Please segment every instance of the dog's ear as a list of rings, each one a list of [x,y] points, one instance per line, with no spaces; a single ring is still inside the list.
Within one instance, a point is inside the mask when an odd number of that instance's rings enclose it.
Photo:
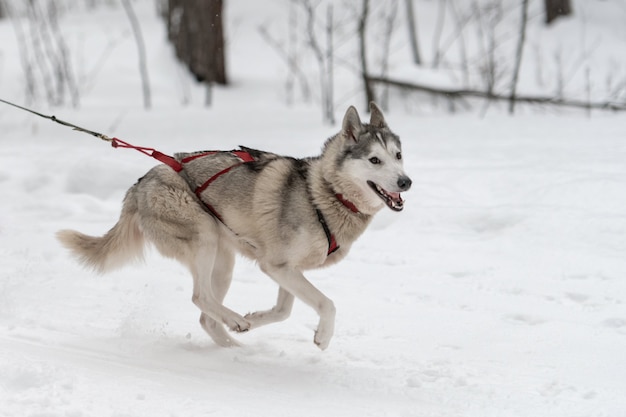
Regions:
[[[344,136],[348,139],[352,139],[356,142],[362,129],[362,125],[357,111],[354,106],[350,106],[346,112],[342,124],[342,132]]]
[[[378,106],[372,101],[369,106],[371,115],[370,120],[370,125],[374,127],[381,128],[388,127],[385,120],[382,112]]]

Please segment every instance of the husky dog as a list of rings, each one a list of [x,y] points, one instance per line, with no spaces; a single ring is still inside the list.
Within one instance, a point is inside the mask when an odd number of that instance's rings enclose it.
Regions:
[[[332,265],[345,257],[353,243],[365,229],[375,213],[385,206],[394,211],[402,211],[404,202],[400,193],[410,189],[411,179],[404,173],[400,140],[389,128],[379,108],[372,102],[370,124],[362,124],[355,107],[348,108],[339,133],[327,140],[320,156],[298,159],[242,147],[241,150],[175,154],[174,158],[180,163],[179,170],[163,164],[154,167],[126,193],[119,222],[102,237],[93,237],[69,230],[58,231],[58,239],[86,265],[102,273],[142,256],[145,242],[151,242],[162,255],[176,259],[189,268],[193,278],[193,302],[201,311],[200,324],[219,346],[238,346],[223,325],[236,332],[244,332],[270,323],[284,320],[290,315],[295,297],[313,308],[320,318],[313,342],[321,349],[327,349],[334,331],[335,309],[334,303],[307,280],[301,271]],[[263,271],[280,286],[275,307],[242,316],[222,304],[231,282],[236,252],[255,260]]]

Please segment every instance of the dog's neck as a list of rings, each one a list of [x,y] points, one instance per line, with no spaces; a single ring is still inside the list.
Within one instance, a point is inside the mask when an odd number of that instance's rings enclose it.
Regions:
[[[330,194],[335,196],[336,202],[341,202],[341,205],[336,205],[347,215],[359,218],[362,216],[371,216],[378,212],[383,207],[383,203],[376,197],[367,198],[367,193],[372,192],[358,186],[338,172],[337,162],[333,155],[341,154],[342,142],[344,139],[341,134],[337,134],[326,141],[322,155],[311,159],[311,174],[322,179],[316,183],[321,188],[313,191],[326,195]],[[346,207],[350,211],[345,211]]]
[[[311,161],[309,176],[309,189],[313,204],[324,213],[329,228],[336,238],[342,249],[347,251],[356,238],[361,235],[371,220],[372,216],[377,210],[369,207],[362,198],[358,198],[358,193],[340,183],[334,183],[327,176],[330,168],[329,161],[322,158],[316,158]]]

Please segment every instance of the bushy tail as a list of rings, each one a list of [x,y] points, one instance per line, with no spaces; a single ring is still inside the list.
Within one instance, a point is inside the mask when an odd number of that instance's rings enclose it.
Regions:
[[[137,213],[132,211],[125,207],[117,224],[102,237],[89,236],[73,230],[62,230],[56,233],[58,240],[78,258],[80,262],[100,273],[104,273],[121,266],[133,260],[143,260],[144,246],[144,237],[139,226]]]

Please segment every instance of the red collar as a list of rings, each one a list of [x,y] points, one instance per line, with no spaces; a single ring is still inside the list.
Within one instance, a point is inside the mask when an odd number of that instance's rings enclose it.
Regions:
[[[336,192],[335,196],[343,205],[349,209],[354,213],[358,213],[360,212],[356,206],[350,201],[345,199],[342,194]]]

